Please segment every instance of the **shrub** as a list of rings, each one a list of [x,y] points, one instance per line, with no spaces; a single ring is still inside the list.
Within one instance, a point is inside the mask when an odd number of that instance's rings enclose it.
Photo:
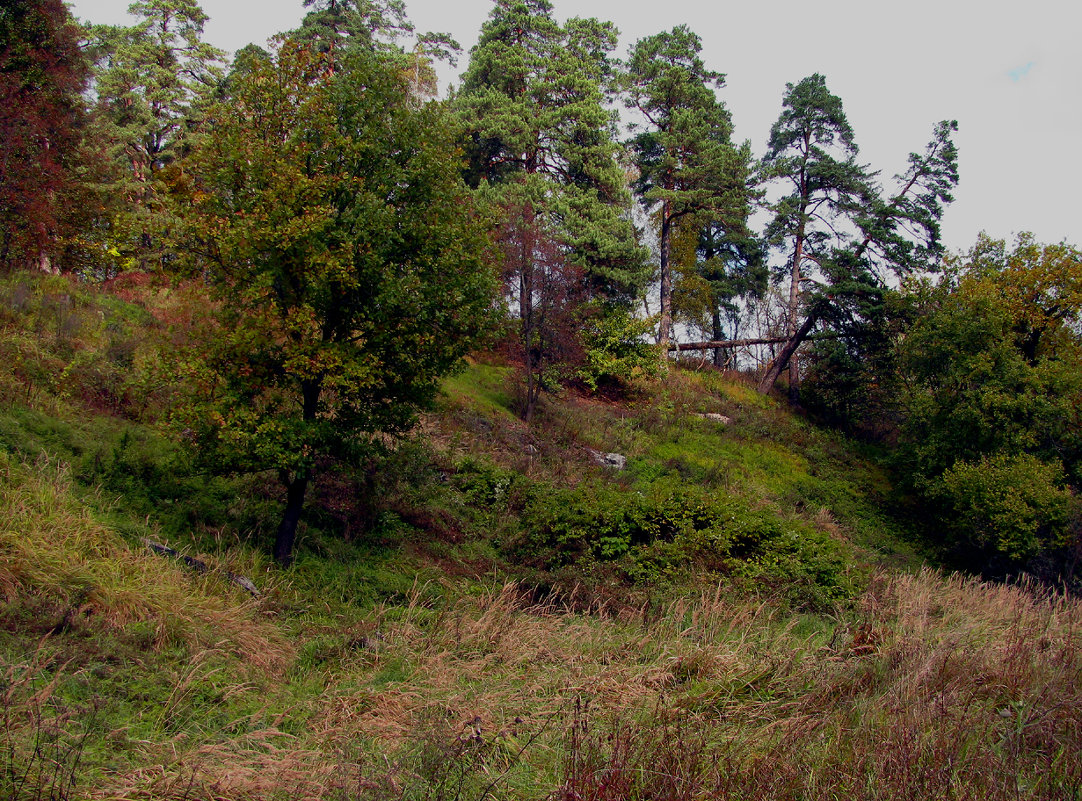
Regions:
[[[585,355],[578,377],[593,391],[597,391],[603,384],[622,383],[655,375],[660,363],[656,348],[643,339],[653,330],[654,318],[637,319],[625,308],[617,307],[602,310],[599,314],[589,317],[583,335]]]
[[[989,555],[1003,557],[1015,562],[1023,561],[1046,549],[1064,544],[1072,501],[1071,492],[1063,487],[1064,472],[1061,466],[1044,462],[1029,454],[982,456],[978,461],[960,461],[944,472],[934,488],[934,494],[948,509],[949,526],[954,543],[975,548]]]

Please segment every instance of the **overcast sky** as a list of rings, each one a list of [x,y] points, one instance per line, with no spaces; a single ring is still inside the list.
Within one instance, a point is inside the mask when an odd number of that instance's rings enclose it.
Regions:
[[[749,139],[757,155],[763,153],[770,126],[779,114],[785,85],[817,72],[825,75],[828,88],[842,99],[864,160],[887,179],[905,168],[908,152],[922,150],[939,119],[958,119],[961,180],[955,202],[944,217],[944,239],[949,248],[968,248],[982,229],[999,239],[1027,229],[1047,243],[1064,239],[1082,247],[1082,45],[1082,4],[1075,0],[976,1],[970,0],[838,0],[717,3],[675,0],[660,3],[641,0],[554,0],[555,17],[590,16],[614,22],[621,32],[620,57],[635,40],[685,23],[701,37],[706,65],[727,75],[727,85],[718,93],[733,113],[736,140]],[[229,51],[297,26],[303,14],[302,0],[201,0],[210,18],[204,34],[207,41]],[[418,29],[450,32],[468,52],[492,6],[491,0],[407,0],[408,14]],[[129,0],[76,0],[70,4],[78,19],[98,23],[131,24],[126,12]]]

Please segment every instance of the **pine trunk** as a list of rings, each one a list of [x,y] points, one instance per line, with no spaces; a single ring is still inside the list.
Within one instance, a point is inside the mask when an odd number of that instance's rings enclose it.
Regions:
[[[768,366],[767,371],[758,386],[758,391],[763,394],[769,394],[781,373],[789,363],[799,346],[804,342],[818,318],[813,314],[809,314],[802,325],[793,334],[778,355]]]
[[[722,341],[724,334],[722,327],[720,312],[715,308],[713,312],[712,327],[712,334],[714,341]],[[713,350],[713,358],[714,366],[719,369],[724,368],[727,360],[723,348],[716,346]]]
[[[669,344],[671,339],[672,315],[672,281],[669,260],[669,251],[671,230],[670,206],[668,201],[663,201],[661,210],[660,255],[660,323],[659,340],[663,361],[668,359]]]
[[[532,209],[527,208],[523,213],[523,232],[520,238],[520,278],[519,297],[521,332],[521,337],[526,375],[526,396],[523,418],[528,424],[532,419],[540,392],[539,381],[540,353],[535,352],[534,340],[536,332],[534,300],[534,269],[532,239],[534,233],[535,215]]]

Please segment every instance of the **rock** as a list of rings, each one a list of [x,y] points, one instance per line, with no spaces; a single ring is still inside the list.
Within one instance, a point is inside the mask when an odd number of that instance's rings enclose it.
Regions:
[[[731,418],[721,414],[715,413],[699,413],[697,416],[703,419],[719,423],[723,425],[730,425],[732,422]]]
[[[591,449],[587,449],[594,461],[602,466],[611,467],[617,470],[623,470],[626,466],[627,458],[621,454],[615,453],[605,453]]]

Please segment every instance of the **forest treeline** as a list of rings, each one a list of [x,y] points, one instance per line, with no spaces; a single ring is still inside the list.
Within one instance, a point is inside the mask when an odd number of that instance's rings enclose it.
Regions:
[[[967,253],[945,253],[939,223],[959,178],[954,121],[929,121],[930,139],[911,153],[905,172],[888,180],[862,161],[841,101],[818,73],[788,84],[761,160],[735,136],[731,115],[719,95],[725,76],[703,61],[699,36],[683,25],[640,40],[620,55],[613,23],[590,18],[558,21],[548,0],[496,0],[451,97],[439,99],[434,63],[460,55],[450,36],[416,32],[399,0],[305,0],[306,17],[267,49],[249,44],[230,59],[202,38],[207,17],[195,0],[141,0],[131,5],[132,26],[80,25],[59,0],[12,0],[0,10],[0,269],[69,273],[90,284],[135,271],[205,285],[211,316],[177,345],[172,429],[208,467],[226,472],[271,471],[280,478],[286,503],[274,555],[287,564],[309,483],[326,460],[354,460],[410,425],[463,355],[482,347],[503,349],[521,368],[519,412],[529,422],[545,391],[573,383],[586,391],[611,391],[660,372],[677,333],[716,342],[752,336],[779,340],[764,363],[739,363],[767,394],[781,381],[793,403],[848,433],[885,444],[915,511],[971,567],[1002,574],[1024,567],[1052,578],[1074,570],[1082,529],[1082,253],[1067,243],[1043,244],[1024,234],[1009,242],[982,236]],[[716,366],[731,364],[717,346]]]

